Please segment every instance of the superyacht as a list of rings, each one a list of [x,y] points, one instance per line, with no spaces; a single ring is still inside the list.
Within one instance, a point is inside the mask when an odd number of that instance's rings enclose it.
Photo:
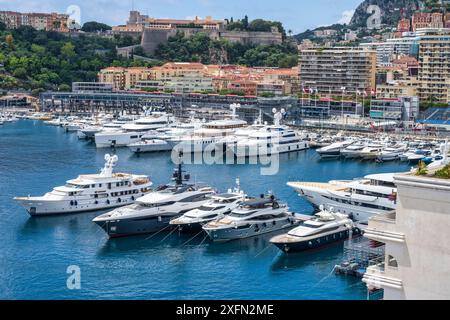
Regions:
[[[235,144],[234,153],[239,157],[253,157],[292,152],[304,150],[309,147],[308,142],[303,140],[303,138],[295,131],[279,124],[285,111],[283,109],[279,112],[275,109],[273,110],[274,116],[274,125],[270,126],[265,126],[256,131],[249,133],[248,138],[240,140]]]
[[[152,192],[145,196],[138,199],[135,204],[106,213],[92,220],[103,229],[111,238],[158,232],[170,227],[170,220],[187,212],[203,206],[210,201],[210,196],[214,194],[215,190],[208,185],[184,183],[184,180],[189,180],[189,175],[184,175],[180,164],[174,175],[175,183],[161,186],[156,191]]]
[[[295,190],[298,194],[317,208],[323,205],[327,209],[334,208],[337,212],[347,215],[355,221],[367,222],[370,217],[374,215],[390,212],[396,208],[397,198],[397,188],[394,182],[394,173],[387,174],[375,174],[366,176],[362,179],[350,181],[331,181],[328,183],[306,182],[288,182],[287,185]]]
[[[124,147],[130,144],[140,141],[145,134],[151,131],[168,126],[173,121],[169,114],[161,113],[153,113],[151,117],[147,117],[136,120],[134,123],[128,123],[123,125],[120,131],[100,132],[95,134],[95,141],[97,148],[120,147]]]
[[[122,173],[113,173],[113,168],[116,164],[118,160],[118,156],[111,156],[107,154],[105,158],[106,163],[100,174],[82,175],[75,179],[67,181],[65,186],[56,187],[50,192],[40,197],[19,197],[13,198],[17,201],[33,216],[37,216],[61,214],[75,213],[113,208],[131,204],[138,198],[150,193],[152,183],[147,176]]]

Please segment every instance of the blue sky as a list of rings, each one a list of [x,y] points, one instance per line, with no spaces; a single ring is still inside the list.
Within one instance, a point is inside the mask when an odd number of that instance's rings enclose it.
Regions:
[[[338,22],[342,22],[351,17],[352,12],[362,0],[236,0],[113,0],[0,0],[0,10],[12,10],[24,12],[34,11],[39,12],[47,12],[52,11],[65,12],[70,5],[77,5],[80,9],[82,22],[94,20],[112,25],[124,24],[134,1],[134,8],[153,17],[164,18],[171,17],[175,18],[202,17],[209,15],[215,18],[240,18],[246,14],[252,19],[262,18],[284,22],[286,29],[291,29],[297,33],[307,29]]]

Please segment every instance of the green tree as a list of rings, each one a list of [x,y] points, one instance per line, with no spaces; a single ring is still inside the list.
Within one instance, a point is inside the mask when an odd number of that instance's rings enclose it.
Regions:
[[[113,29],[111,27],[111,26],[101,23],[94,21],[91,21],[84,23],[82,28],[81,30],[85,32],[90,32],[105,31]]]
[[[20,68],[15,69],[13,73],[13,76],[20,79],[25,79],[27,76],[27,70],[24,68],[22,67],[18,67]]]
[[[71,91],[71,87],[69,85],[65,84],[61,84],[58,88],[58,91],[65,92]]]
[[[75,46],[70,42],[66,42],[61,48],[61,54],[63,58],[70,60],[76,56],[75,50]]]
[[[13,50],[14,48],[14,39],[12,35],[11,34],[7,34],[5,38],[5,42],[6,42],[9,48],[9,49]]]

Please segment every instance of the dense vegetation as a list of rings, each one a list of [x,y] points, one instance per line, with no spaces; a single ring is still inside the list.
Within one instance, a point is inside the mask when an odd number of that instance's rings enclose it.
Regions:
[[[252,32],[270,32],[272,29],[272,27],[277,27],[278,31],[282,33],[284,38],[286,37],[286,32],[284,28],[282,23],[277,21],[271,21],[260,19],[256,19],[250,22],[248,16],[245,16],[244,18],[236,21],[232,18],[228,20],[227,30],[251,31]]]
[[[0,89],[4,90],[22,88],[28,90],[32,90],[36,93],[45,90],[67,90],[73,81],[94,81],[99,70],[110,65],[123,66],[146,65],[148,64],[137,60],[127,60],[117,57],[116,46],[134,45],[136,41],[129,37],[116,37],[112,39],[96,36],[82,34],[71,37],[60,33],[52,32],[38,31],[30,27],[21,27],[15,30],[5,30],[4,25],[0,25]]]
[[[289,67],[297,65],[298,61],[297,50],[296,46],[287,42],[281,45],[273,45],[269,46],[265,45],[247,45],[239,43],[234,43],[224,40],[211,40],[206,33],[198,33],[189,38],[184,36],[183,33],[179,33],[175,36],[170,38],[167,44],[161,45],[157,50],[155,54],[155,58],[165,61],[172,61],[179,62],[183,61],[196,62],[200,62],[206,64],[237,64],[249,66]]]
[[[103,23],[95,22],[96,21],[91,21],[83,24],[83,26],[81,30],[85,32],[91,32],[104,31],[111,30],[112,28],[112,27]]]

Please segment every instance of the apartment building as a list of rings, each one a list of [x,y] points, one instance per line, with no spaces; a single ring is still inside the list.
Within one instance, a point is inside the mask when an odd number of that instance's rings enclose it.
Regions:
[[[377,89],[376,94],[377,99],[393,99],[404,96],[418,96],[418,90],[420,86],[420,82],[418,81],[417,77],[406,77],[408,78],[393,81],[382,84],[377,85]]]
[[[422,101],[426,101],[442,103],[450,103],[449,95],[450,89],[448,78],[450,78],[450,29],[425,29],[420,32],[419,37],[419,72],[418,79],[421,83],[419,91],[419,96]]]
[[[300,83],[304,87],[317,89],[317,93],[328,94],[341,94],[343,90],[348,94],[353,94],[359,91],[369,91],[375,87],[376,61],[376,52],[370,49],[354,47],[348,48],[334,47],[336,48],[314,49],[309,49],[300,51],[299,58],[299,65]]]
[[[361,43],[360,47],[372,50],[376,50],[377,62],[377,66],[388,64],[390,64],[397,56],[402,55],[408,56],[417,57],[418,53],[418,44],[416,36],[407,36],[407,37],[387,39],[386,41],[382,42]]]
[[[23,26],[30,26],[38,30],[65,32],[69,32],[68,21],[70,16],[66,14],[54,13],[24,13],[8,11],[0,11],[0,22],[5,23],[6,27],[10,29],[14,29]]]
[[[395,175],[394,181],[398,189],[398,194],[393,194],[397,199],[397,208],[395,212],[374,216],[369,221],[368,227],[365,232],[365,236],[371,240],[385,245],[385,256],[371,262],[363,278],[369,290],[378,289],[384,289],[384,300],[447,300],[450,296],[450,280],[448,268],[450,264],[450,234],[448,230],[450,226],[450,181],[446,179],[437,179],[430,174],[426,176],[417,176],[413,173]]]
[[[122,67],[110,67],[100,70],[100,71],[98,75],[98,79],[100,83],[108,83],[112,84],[113,90],[116,91],[121,90],[125,90],[126,86],[126,75],[127,69]]]

